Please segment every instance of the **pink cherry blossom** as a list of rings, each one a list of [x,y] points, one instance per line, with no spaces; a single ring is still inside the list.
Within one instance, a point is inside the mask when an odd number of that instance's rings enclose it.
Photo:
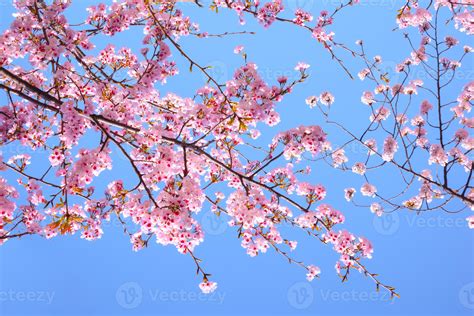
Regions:
[[[373,112],[375,113],[371,115],[369,119],[372,121],[380,122],[387,119],[390,114],[390,110],[383,106]]]
[[[376,187],[374,185],[367,183],[366,183],[360,188],[361,194],[365,196],[374,197],[377,191]]]
[[[326,91],[320,94],[319,99],[322,104],[326,106],[329,106],[333,104],[335,100],[335,98],[330,92]]]
[[[313,20],[313,16],[309,13],[301,9],[297,9],[295,12],[295,17],[293,20],[294,23],[301,26],[304,26],[306,22],[310,22]]]
[[[312,108],[316,106],[318,101],[318,97],[314,96],[309,96],[311,97],[308,97],[305,101],[307,105],[309,105],[310,108]]]
[[[315,277],[319,275],[321,272],[320,268],[313,265],[309,265],[311,266],[307,266],[308,271],[307,275],[307,279],[308,281],[312,281]]]
[[[361,162],[356,162],[352,167],[352,171],[357,174],[362,175],[366,172],[366,168],[365,164]]]
[[[203,293],[208,294],[214,292],[217,288],[217,284],[218,283],[206,280],[199,284],[199,286]]]
[[[333,166],[336,167],[337,167],[343,164],[349,160],[345,154],[345,150],[343,149],[338,149],[332,153]]]
[[[370,73],[370,70],[367,68],[365,68],[361,70],[358,74],[358,76],[360,80],[364,80]]]
[[[364,92],[361,98],[361,102],[368,105],[372,105],[375,101],[373,93],[369,91],[365,91],[367,92]]]
[[[244,50],[244,46],[240,45],[239,45],[234,48],[234,52],[235,54],[239,54]]]
[[[430,155],[429,162],[430,164],[435,163],[440,164],[438,165],[444,166],[446,165],[448,161],[448,157],[441,146],[442,145],[437,144],[433,144],[430,148]]]
[[[304,71],[310,67],[310,65],[306,63],[302,62],[298,62],[298,63],[295,67],[294,69],[298,71]]]
[[[388,161],[389,161],[393,160],[394,156],[398,149],[398,144],[396,140],[391,136],[389,136],[385,139],[384,144],[383,152],[382,156],[383,160]]]
[[[356,192],[357,191],[353,188],[348,188],[344,189],[344,195],[347,202],[351,201]]]
[[[375,202],[371,204],[370,207],[371,212],[377,215],[377,216],[381,216],[383,213],[383,208],[379,203]]]
[[[263,5],[258,11],[257,17],[259,21],[264,27],[268,27],[274,22],[277,15],[279,13],[283,10],[283,6],[281,0],[273,0],[270,2],[268,2]]]

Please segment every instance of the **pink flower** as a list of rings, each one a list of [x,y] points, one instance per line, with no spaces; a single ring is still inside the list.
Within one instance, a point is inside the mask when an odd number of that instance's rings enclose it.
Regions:
[[[418,115],[414,117],[411,121],[411,125],[414,126],[418,126],[420,127],[424,125],[425,123],[425,121],[421,115]]]
[[[386,85],[381,85],[383,84],[379,85],[374,89],[374,90],[376,94],[380,94],[382,93],[390,90],[390,87]]]
[[[307,265],[308,273],[307,272],[306,277],[308,281],[312,281],[315,277],[321,273],[321,271],[319,267],[313,265],[309,265],[308,267]]]
[[[293,20],[294,23],[298,25],[302,26],[306,23],[304,22],[310,22],[313,20],[313,16],[309,13],[301,9],[297,9],[295,12],[295,17]]]
[[[411,209],[420,209],[422,205],[423,201],[420,197],[417,196],[403,202],[403,204],[406,208]]]
[[[445,42],[448,47],[451,47],[456,45],[460,42],[457,39],[451,36],[446,36],[445,38]]]
[[[466,130],[462,128],[461,128],[457,130],[455,134],[455,138],[459,141],[462,141],[468,138],[469,136],[469,132]]]
[[[431,164],[436,163],[442,166],[446,165],[448,161],[448,157],[447,155],[441,146],[442,145],[437,144],[433,144],[430,148],[430,153],[429,164]]]
[[[377,190],[375,186],[368,183],[365,183],[361,188],[360,190],[361,192],[364,196],[375,197]]]
[[[270,26],[275,20],[278,13],[279,13],[283,10],[283,6],[281,2],[281,0],[273,0],[270,2],[268,2],[263,5],[258,11],[257,17],[259,21],[265,28]]]
[[[15,188],[7,183],[7,180],[1,177],[0,178],[0,227],[3,227],[7,223],[14,219],[14,212],[16,208],[16,204],[11,200],[18,198],[19,195]]]
[[[371,204],[370,208],[371,212],[377,215],[377,216],[381,216],[383,213],[383,208],[379,203],[375,202]]]
[[[320,27],[315,27],[312,32],[312,36],[320,42],[330,42],[332,41],[335,34],[334,33],[334,32],[327,33],[325,29],[324,28],[319,26]]]
[[[289,246],[291,251],[295,250],[297,246],[297,241],[288,241],[288,246]]]
[[[120,197],[124,192],[123,182],[122,180],[118,180],[110,183],[107,187],[106,193],[113,199]]]
[[[284,85],[288,80],[289,79],[285,76],[281,76],[277,78],[278,83],[281,83],[279,84]]]
[[[310,66],[309,64],[302,62],[298,62],[298,64],[296,65],[294,69],[297,71],[301,71],[302,72],[309,68]]]
[[[372,121],[381,122],[382,120],[386,120],[390,114],[390,110],[389,110],[385,107],[383,106],[373,112],[375,113],[373,114],[369,117],[370,121]]]
[[[316,106],[318,101],[318,97],[314,96],[309,96],[311,97],[308,97],[305,101],[307,105],[309,105],[310,108],[312,108]]]
[[[370,70],[367,68],[363,69],[358,73],[359,80],[363,80],[370,74]]]
[[[50,154],[49,159],[50,162],[53,167],[60,165],[63,161],[64,161],[65,157],[63,153],[60,148],[55,148],[53,152]]]
[[[336,150],[332,153],[333,166],[337,168],[338,167],[348,161],[348,159],[345,154],[345,150],[341,148]]]
[[[253,139],[258,139],[256,138],[260,137],[261,133],[260,131],[256,129],[253,129],[249,131],[250,137]]]
[[[31,162],[31,156],[27,154],[20,154],[12,156],[8,161],[8,164],[14,164],[18,166],[25,166],[30,164]]]
[[[353,172],[360,175],[364,175],[366,171],[366,167],[364,163],[360,162],[358,162],[353,165],[352,170]]]
[[[145,246],[145,241],[141,238],[142,236],[142,232],[140,231],[132,235],[130,240],[132,244],[132,250],[134,251],[138,251],[144,248]]]
[[[369,91],[365,91],[367,92],[364,92],[361,98],[361,102],[368,105],[372,105],[375,101],[374,99],[374,95]]]
[[[84,230],[81,234],[81,238],[88,240],[93,240],[100,239],[103,233],[103,231],[100,225],[102,223],[90,220],[88,223],[87,229]]]
[[[432,18],[431,14],[427,10],[423,8],[417,8],[414,14],[412,12],[410,7],[404,7],[400,13],[397,17],[397,22],[400,28],[405,28],[409,26],[416,27],[420,27],[428,23]]]
[[[244,46],[240,45],[236,46],[234,49],[234,53],[237,54],[241,53],[244,49]]]
[[[472,22],[473,18],[472,16],[472,12],[466,10],[462,13],[458,13],[460,14],[455,15],[455,27],[459,29],[462,32],[466,32],[466,34],[470,35],[474,34],[474,27]]]
[[[365,146],[369,147],[368,148],[368,154],[371,155],[376,154],[377,150],[377,144],[375,139],[369,139],[364,142]]]
[[[373,248],[371,242],[367,239],[363,237],[359,237],[359,242],[358,246],[362,251],[362,255],[365,257],[370,258],[368,259],[372,258]]]
[[[302,196],[306,196],[308,203],[314,203],[312,202],[323,200],[326,195],[326,189],[321,185],[312,185],[308,183],[304,182],[302,182],[297,185],[296,192],[296,194]]]
[[[217,283],[211,281],[205,280],[198,285],[203,293],[208,294],[214,292],[217,288]]]
[[[314,155],[318,154],[321,150],[323,145],[326,140],[326,135],[322,129],[318,126],[301,126],[296,128],[289,130],[283,133],[278,134],[275,138],[273,142],[275,145],[279,140],[285,145],[284,156],[286,159],[290,159],[291,157],[295,157],[299,158],[304,152],[308,152]]]
[[[347,188],[345,189],[344,190],[344,194],[345,192],[344,196],[347,202],[351,201],[356,192],[357,191],[353,188]]]
[[[392,136],[389,136],[385,139],[384,144],[384,150],[382,155],[382,159],[385,161],[391,161],[394,157],[394,156],[398,149],[398,145],[396,141]]]
[[[335,99],[334,97],[330,92],[326,91],[324,92],[322,92],[319,97],[320,102],[324,105],[329,106],[334,103]]]

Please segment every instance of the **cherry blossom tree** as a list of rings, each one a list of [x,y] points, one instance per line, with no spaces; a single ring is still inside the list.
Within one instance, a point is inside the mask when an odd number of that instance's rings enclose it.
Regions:
[[[471,49],[454,36],[440,36],[450,27],[469,35],[473,32],[472,0],[408,1],[395,15],[401,32],[414,27],[418,32],[405,35],[413,53],[396,67],[402,81],[394,82],[382,69],[382,56],[367,57],[362,40],[350,45],[337,42],[330,26],[360,1],[348,0],[316,16],[299,9],[292,14],[285,11],[281,1],[214,1],[208,6],[196,1],[194,6],[216,11],[233,10],[242,24],[248,19],[256,19],[265,28],[279,22],[309,34],[308,39],[317,42],[343,73],[352,78],[354,71],[376,90],[363,92],[361,100],[370,110],[369,126],[358,136],[330,114],[331,106],[337,106],[337,92],[324,91],[307,99],[308,106],[319,108],[328,125],[336,125],[350,139],[342,146],[334,145],[321,126],[300,126],[278,133],[268,145],[258,140],[262,126],[277,127],[280,120],[276,105],[308,78],[309,65],[303,62],[295,63],[296,80],[281,76],[276,82],[265,82],[240,45],[233,52],[243,57],[243,65],[234,70],[231,80],[222,83],[213,77],[209,67],[196,60],[181,44],[185,37],[205,38],[241,35],[226,31],[220,34],[210,34],[200,30],[198,24],[180,10],[180,4],[174,1],[121,0],[89,7],[85,21],[69,21],[66,16],[72,0],[14,0],[17,12],[11,25],[0,36],[0,87],[8,100],[0,109],[0,137],[2,145],[17,143],[44,154],[42,158],[23,154],[1,158],[1,171],[17,174],[18,182],[12,185],[0,174],[0,243],[35,234],[48,239],[60,235],[80,234],[87,241],[102,237],[104,222],[118,220],[136,252],[151,242],[175,246],[178,252],[191,256],[202,282],[198,285],[205,294],[214,291],[217,285],[194,252],[206,237],[195,215],[203,209],[212,209],[215,215],[228,217],[248,255],[255,256],[271,248],[290,262],[303,268],[309,282],[321,273],[320,267],[294,258],[297,241],[285,238],[280,231],[281,225],[289,225],[326,244],[340,255],[335,268],[344,282],[352,271],[358,271],[394,297],[398,293],[366,268],[364,260],[372,257],[373,249],[370,241],[342,228],[345,218],[342,212],[323,201],[326,195],[324,184],[308,183],[304,179],[314,161],[328,162],[332,167],[362,175],[361,194],[378,201],[367,205],[356,203],[357,190],[351,187],[339,195],[380,215],[389,209],[449,210],[449,203],[462,203],[464,208],[472,208],[474,201],[471,179],[473,138],[468,134],[474,123],[468,115],[473,97],[474,83],[456,81],[456,73]],[[159,84],[178,74],[177,58],[188,63],[190,71],[205,76],[207,83],[192,93],[192,98],[160,92]],[[408,188],[388,198],[369,179],[371,172],[393,168]],[[115,166],[119,158],[126,162],[132,173],[125,178],[116,178],[101,190],[94,188],[94,179]],[[143,34],[140,52],[135,52],[115,39],[136,29]],[[367,149],[363,157],[347,157],[344,149],[352,143],[359,143]],[[443,95],[445,85],[461,85],[456,97]],[[415,77],[419,67],[427,74],[427,82]],[[364,69],[350,69],[356,60],[365,64]],[[104,38],[108,45],[100,50],[94,49]],[[413,197],[411,188],[417,186],[420,190]],[[426,156],[425,164],[419,162],[418,155]],[[474,226],[472,215],[469,225]]]
[[[311,106],[317,105],[327,122],[335,125],[349,137],[347,143],[333,150],[327,162],[335,168],[361,175],[363,179],[358,188],[350,187],[345,190],[345,198],[357,205],[365,207],[381,217],[383,213],[406,209],[421,212],[441,210],[452,213],[474,208],[474,190],[471,182],[473,165],[472,154],[474,139],[470,133],[474,121],[470,113],[473,100],[474,82],[464,80],[470,76],[458,76],[459,72],[470,72],[468,59],[466,70],[461,68],[463,61],[470,58],[471,46],[461,44],[462,39],[469,39],[461,33],[458,38],[449,32],[464,33],[471,36],[474,32],[473,25],[472,1],[436,1],[427,3],[423,8],[421,1],[409,1],[398,10],[397,21],[398,29],[403,32],[408,47],[412,50],[410,56],[401,59],[395,69],[387,70],[381,56],[367,56],[363,40],[356,41],[358,48],[352,51],[353,55],[362,60],[365,67],[357,73],[360,80],[369,82],[372,89],[362,92],[360,101],[367,107],[368,124],[358,132],[347,129],[339,119],[331,116],[323,94],[320,98],[312,97],[306,101]],[[402,191],[386,193],[370,181],[379,170],[400,178]],[[344,148],[354,143],[361,145],[364,149],[362,155],[347,156]],[[376,200],[369,205],[356,202],[357,190],[363,196]],[[474,228],[474,215],[467,218],[469,228]],[[458,91],[453,96],[451,90]]]

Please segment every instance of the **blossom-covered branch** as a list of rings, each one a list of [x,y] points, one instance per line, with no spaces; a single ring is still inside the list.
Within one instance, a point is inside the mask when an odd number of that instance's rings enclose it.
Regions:
[[[264,81],[254,64],[245,60],[228,81],[220,82],[181,45],[181,38],[192,35],[202,39],[208,35],[178,9],[174,1],[126,0],[90,7],[85,22],[72,25],[65,14],[72,1],[15,0],[17,11],[10,27],[0,35],[0,87],[5,93],[7,102],[0,109],[0,140],[2,145],[18,143],[43,154],[35,155],[20,154],[1,158],[2,170],[18,175],[18,186],[9,185],[6,177],[0,176],[0,243],[28,235],[37,235],[45,238],[80,233],[83,239],[94,240],[102,236],[104,223],[116,218],[136,251],[146,247],[153,238],[161,245],[173,245],[178,251],[191,256],[202,279],[200,287],[204,293],[212,292],[217,286],[194,252],[206,237],[195,215],[205,208],[228,214],[229,224],[238,230],[242,245],[250,256],[255,256],[271,247],[290,261],[304,267],[309,281],[320,273],[320,267],[294,260],[288,253],[296,248],[297,242],[284,238],[280,232],[281,225],[287,224],[306,231],[318,241],[331,245],[340,256],[336,268],[344,282],[351,270],[357,270],[394,296],[398,295],[393,287],[383,284],[361,261],[372,256],[372,245],[367,239],[338,228],[345,220],[343,214],[328,204],[321,203],[327,193],[324,185],[304,182],[299,175],[311,173],[310,167],[304,165],[305,155],[317,157],[331,146],[321,126],[300,126],[277,134],[267,148],[249,154],[247,148],[256,148],[261,126],[276,126],[280,120],[276,105],[299,84],[307,79],[309,65],[301,62],[296,65],[294,81],[284,76],[271,84]],[[171,55],[172,51],[206,76],[207,84],[192,92],[193,97],[182,97],[172,93],[162,95],[156,85],[179,73]],[[141,28],[144,34],[137,53],[129,47],[116,48],[112,43],[94,53],[100,35],[113,41],[115,35],[131,28]],[[279,9],[274,1],[261,7],[257,3],[245,8],[268,27]],[[117,158],[125,161],[128,169],[125,177],[117,176],[102,188],[96,188],[97,179],[117,164]],[[356,2],[351,1],[330,15],[322,14],[317,29],[330,25],[332,17],[344,7]],[[349,74],[341,60],[334,55],[331,37],[318,39]],[[300,11],[292,23],[300,25],[313,19]],[[237,47],[235,52],[241,54],[244,47]],[[315,35],[322,36],[322,29]]]

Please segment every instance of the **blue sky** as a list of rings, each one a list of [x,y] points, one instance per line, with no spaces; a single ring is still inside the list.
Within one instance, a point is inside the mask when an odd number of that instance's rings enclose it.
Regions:
[[[366,262],[369,269],[379,274],[383,281],[397,288],[402,298],[392,301],[384,292],[376,293],[373,282],[353,272],[348,283],[341,283],[333,268],[338,256],[329,248],[287,227],[283,229],[287,237],[298,238],[300,244],[294,256],[320,266],[323,272],[320,279],[308,283],[302,270],[271,251],[255,258],[248,257],[240,245],[236,231],[204,209],[198,216],[206,232],[206,239],[196,252],[219,285],[217,292],[207,296],[200,294],[194,264],[189,257],[178,254],[175,249],[151,243],[148,249],[135,253],[116,221],[106,224],[104,238],[93,242],[84,241],[77,236],[60,237],[49,240],[34,237],[10,241],[0,248],[0,315],[286,315],[474,315],[473,233],[466,228],[465,214],[449,215],[439,212],[417,216],[406,211],[375,219],[369,210],[354,207],[342,198],[342,191],[354,177],[320,165],[313,166],[314,174],[310,180],[323,183],[328,189],[327,202],[344,212],[347,219],[346,229],[371,239],[375,248],[374,258]],[[240,26],[236,14],[223,12],[217,15],[204,9],[196,9],[190,4],[181,4],[183,9],[208,32],[252,30],[258,33],[253,36],[245,35],[220,39],[205,39],[183,38],[181,43],[194,59],[205,65],[213,65],[213,73],[224,81],[243,60],[231,52],[237,44],[244,44],[250,61],[257,63],[263,79],[273,83],[279,75],[297,76],[293,69],[299,60],[311,64],[310,77],[279,105],[282,122],[276,129],[264,129],[261,144],[281,130],[304,124],[325,124],[318,113],[304,104],[305,97],[328,90],[336,94],[335,113],[347,126],[356,130],[364,125],[369,115],[359,102],[361,91],[369,88],[366,83],[350,80],[311,37],[309,33],[295,27],[277,24],[265,30],[248,17],[246,26]],[[390,31],[396,26],[394,1],[361,0],[361,6],[343,12],[334,28],[338,41],[352,44],[358,39],[364,39],[370,55],[381,54],[388,66],[393,66],[410,53],[401,33]],[[164,86],[157,86],[163,93],[170,92],[189,96],[205,81],[197,71],[189,73],[187,64],[176,54],[181,73]],[[286,0],[284,4],[290,12],[299,5],[315,14],[324,8],[334,7],[338,1]],[[115,168],[94,184],[98,187],[117,177],[129,177],[125,161],[117,157]],[[137,48],[138,29],[112,39],[117,47],[128,45]],[[11,20],[12,8],[8,1],[0,1],[0,28],[4,29]],[[97,1],[83,0],[68,12],[71,21],[79,21],[84,14],[84,8]],[[26,151],[15,144],[1,149],[6,157]],[[327,127],[331,139],[337,144],[345,139],[334,128]],[[381,185],[397,186],[385,173],[375,180]],[[353,71],[360,70],[355,61],[346,56],[348,64]],[[472,58],[463,65],[467,75],[472,73]],[[105,46],[110,38],[105,37],[95,44]],[[15,175],[4,174],[12,182]]]

